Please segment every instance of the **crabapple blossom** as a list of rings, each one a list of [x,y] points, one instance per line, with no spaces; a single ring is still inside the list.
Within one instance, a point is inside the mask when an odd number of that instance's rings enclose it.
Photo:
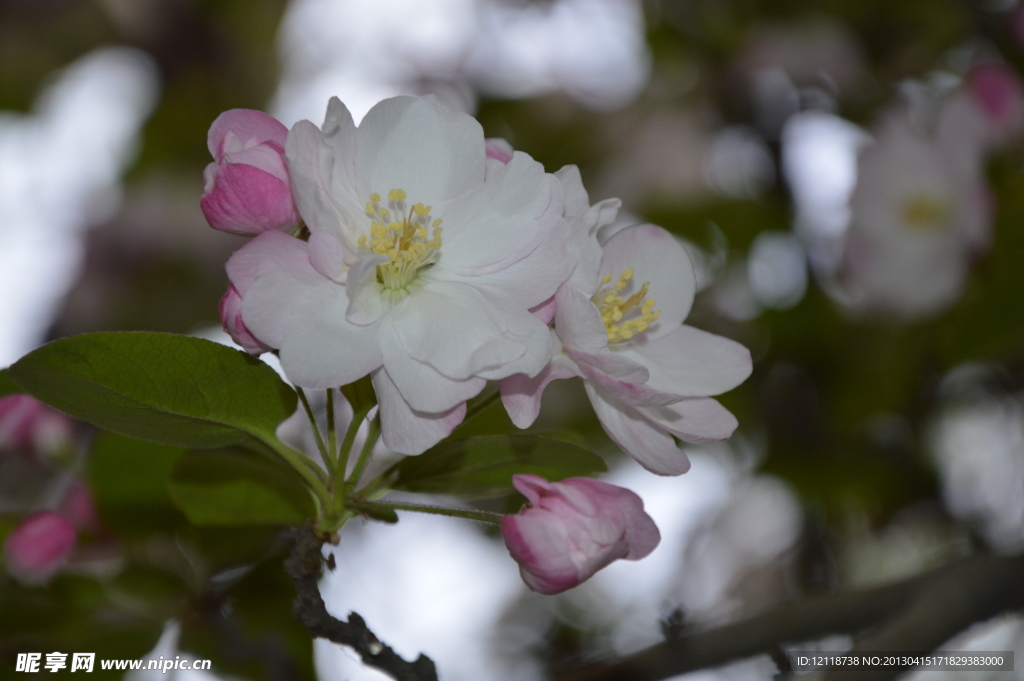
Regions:
[[[850,200],[851,218],[844,264],[845,281],[855,309],[894,313],[908,319],[936,313],[956,301],[964,285],[972,255],[988,246],[992,203],[981,170],[981,150],[952,144],[954,133],[943,128],[950,120],[940,118],[938,131],[933,136],[915,128],[903,111],[892,112],[875,131],[876,142],[860,158],[857,184]],[[972,129],[962,128],[959,133],[969,137]]]
[[[521,576],[529,588],[543,594],[556,594],[576,586],[616,559],[638,560],[648,555],[660,543],[660,534],[653,520],[644,512],[642,499],[629,490],[589,478],[571,478],[553,483],[535,475],[519,474],[513,476],[513,484],[531,504],[515,515],[505,515],[501,522],[501,531],[511,556],[519,564]]]
[[[250,354],[257,356],[271,349],[260,342],[248,329],[245,325],[241,315],[242,298],[234,286],[230,286],[220,301],[218,309],[223,328],[233,341]]]
[[[4,544],[4,553],[8,571],[19,580],[27,584],[41,584],[47,582],[58,570],[74,549],[76,538],[74,526],[67,519],[49,510],[26,517],[7,537]]]
[[[664,475],[679,475],[690,467],[687,459],[672,437],[695,443],[715,442],[730,437],[737,424],[735,417],[710,397],[734,388],[749,376],[752,366],[749,352],[740,344],[683,324],[691,307],[696,286],[694,270],[685,248],[667,231],[652,225],[640,225],[620,230],[604,245],[597,285],[583,291],[568,283],[559,288],[555,299],[554,332],[557,349],[549,365],[535,377],[516,375],[501,382],[502,400],[514,424],[525,429],[538,417],[543,390],[553,380],[582,376],[587,393],[605,432],[628,454],[652,472]]]
[[[288,132],[285,126],[269,115],[259,111],[235,109],[223,113],[212,123],[208,136],[208,147],[215,160],[204,170],[204,193],[199,204],[210,225],[217,229],[241,235],[252,236],[268,230],[292,231],[300,224],[289,184],[289,176],[284,157],[284,147]]]
[[[525,153],[515,151],[508,162],[488,157],[481,127],[471,116],[446,111],[432,98],[396,97],[375,105],[358,127],[337,97],[330,101],[322,130],[309,121],[298,122],[289,133],[285,151],[296,204],[310,234],[308,242],[279,232],[264,232],[236,253],[228,263],[228,275],[242,299],[241,317],[255,339],[280,351],[281,365],[291,381],[302,387],[323,388],[347,384],[370,373],[377,396],[385,446],[402,454],[418,454],[448,435],[465,415],[465,401],[480,392],[486,382],[518,373],[534,376],[549,362],[552,341],[547,326],[529,310],[547,301],[573,272],[572,233],[563,212],[565,191],[561,182]]]

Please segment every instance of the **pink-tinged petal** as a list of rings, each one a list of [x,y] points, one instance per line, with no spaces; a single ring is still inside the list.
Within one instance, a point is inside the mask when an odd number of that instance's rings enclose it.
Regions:
[[[502,402],[512,422],[519,428],[527,428],[533,424],[539,414],[543,392],[551,381],[573,378],[577,374],[557,355],[536,377],[531,378],[524,374],[516,374],[501,380],[500,389]]]
[[[308,249],[310,264],[322,275],[338,283],[346,283],[346,277],[345,262],[346,250],[340,238],[329,232],[319,231],[311,234],[308,243]]]
[[[531,307],[529,311],[540,319],[545,324],[549,324],[554,317],[556,308],[556,299],[553,294],[551,297],[538,305]]]
[[[358,126],[353,163],[356,173],[356,194],[365,201],[373,191],[385,195],[390,189],[403,188],[411,201],[440,202],[455,198],[479,186],[484,181],[485,165],[485,148],[482,128],[476,120],[466,114],[448,112],[431,97],[403,97],[386,99],[372,107]]]
[[[637,384],[644,384],[651,378],[647,367],[623,354],[616,352],[608,352],[593,354],[575,350],[568,350],[569,353],[577,363],[583,362],[587,364],[590,370],[597,371],[619,380]]]
[[[299,239],[277,232],[267,232],[255,238],[233,254],[226,264],[226,271],[233,285],[244,298],[249,287],[262,273],[273,270],[286,270],[302,277],[310,286],[318,283],[322,276],[314,270],[310,264],[307,244]]]
[[[660,311],[660,317],[645,333],[652,339],[665,335],[676,329],[686,318],[689,313],[696,290],[696,280],[692,262],[686,250],[670,233],[659,227],[647,224],[630,227],[617,232],[604,246],[604,256],[600,269],[600,276],[611,275],[613,283],[627,269],[634,269],[634,275],[628,287],[620,293],[626,298],[645,283],[650,282],[649,296],[657,301],[656,309]]]
[[[414,455],[422,453],[448,436],[465,419],[466,405],[462,403],[445,412],[434,414],[415,411],[410,407],[384,369],[380,369],[373,374],[372,381],[378,402],[380,411],[383,444],[390,450],[401,454]]]
[[[275,118],[261,111],[242,109],[232,109],[219,115],[212,124],[208,133],[208,148],[212,156],[219,161],[223,155],[224,142],[229,132],[234,134],[243,144],[252,141],[256,144],[267,142],[273,142],[283,149],[289,130]]]
[[[469,377],[457,380],[445,376],[429,365],[412,358],[401,343],[390,319],[383,322],[379,338],[383,357],[384,366],[390,378],[411,408],[421,412],[434,413],[444,412],[479,394],[486,384],[486,380],[478,377]]]
[[[69,487],[60,509],[60,515],[70,522],[77,530],[90,532],[97,535],[101,529],[101,521],[91,492],[84,482],[76,479]]]
[[[588,383],[584,384],[596,414],[603,428],[610,438],[626,453],[647,469],[659,475],[680,475],[689,470],[690,463],[684,452],[678,447],[670,434],[636,409],[602,393]],[[660,408],[661,410],[672,409],[675,405]]]
[[[735,341],[684,325],[659,338],[648,340],[642,335],[621,354],[643,364],[650,370],[650,379],[646,383],[650,388],[684,397],[701,397],[720,394],[736,387],[750,376],[752,369],[752,360],[748,349]]]
[[[718,442],[730,437],[738,425],[736,418],[717,401],[709,398],[689,398],[668,406],[644,408],[640,409],[641,413],[662,428],[687,442],[701,444]]]
[[[682,397],[658,391],[638,382],[618,378],[602,370],[598,364],[590,360],[613,359],[628,362],[634,366],[638,366],[625,358],[608,355],[602,356],[589,355],[570,351],[570,355],[576,362],[586,380],[601,391],[632,407],[647,406],[662,406],[678,402]],[[610,366],[613,370],[622,371],[626,368]],[[646,379],[646,369],[638,367],[643,370],[642,376]],[[606,367],[614,363],[604,362]]]
[[[209,224],[216,229],[242,235],[255,235],[269,230],[292,231],[298,224],[299,220],[288,184],[268,173],[252,166],[240,164],[221,165],[217,170],[211,190],[204,194],[199,204]]]
[[[485,154],[487,158],[496,160],[507,165],[512,159],[514,154],[514,150],[510,143],[501,138],[489,138],[485,140]]]
[[[556,295],[555,328],[564,346],[577,351],[595,354],[608,351],[608,338],[606,329],[597,306],[584,293],[567,284],[561,286]]]
[[[7,537],[4,544],[4,551],[8,571],[16,578],[26,584],[36,585],[45,583],[58,571],[74,549],[76,538],[75,530],[71,523],[57,513],[46,511],[30,516],[22,521]]]
[[[618,558],[636,560],[649,554],[661,540],[657,528],[643,509],[643,501],[632,492],[600,481],[574,477],[554,484],[534,475],[514,475],[513,484],[531,503],[517,515],[507,515],[502,520],[502,533],[511,556],[519,563],[522,577],[529,588],[544,594],[554,594],[574,587]]]
[[[404,351],[414,359],[429,364],[444,375],[459,380],[486,374],[490,380],[521,372],[535,374],[541,370],[550,356],[550,336],[547,327],[525,309],[506,299],[497,299],[465,284],[433,282],[425,284],[391,311],[389,318]],[[516,362],[526,356],[528,367]]]
[[[230,286],[219,304],[219,313],[223,328],[237,345],[248,353],[257,356],[272,349],[254,336],[247,328],[242,318],[242,297],[234,286]]]
[[[272,146],[268,144],[263,144],[225,154],[221,165],[246,165],[259,169],[280,180],[287,185],[290,181],[283,154],[283,147]]]

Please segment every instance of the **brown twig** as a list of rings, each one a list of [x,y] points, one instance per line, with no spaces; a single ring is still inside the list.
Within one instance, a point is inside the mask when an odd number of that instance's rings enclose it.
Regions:
[[[856,634],[876,627],[872,633],[859,641],[854,650],[877,651],[890,650],[931,651],[972,624],[1024,606],[1024,556],[1012,558],[980,558],[953,563],[907,581],[883,587],[821,596],[782,606],[751,619],[707,631],[681,636],[618,660],[600,662],[556,674],[556,681],[655,681],[702,668],[714,666],[760,654],[771,654],[779,645],[819,639],[832,634]],[[841,672],[844,681],[888,681],[905,670],[877,669]]]
[[[318,583],[321,573],[323,562],[321,551],[323,541],[318,538],[310,526],[304,526],[296,532],[294,548],[291,555],[285,562],[285,569],[295,585],[297,593],[293,608],[296,619],[309,629],[313,636],[322,638],[350,647],[359,654],[364,664],[382,671],[398,681],[437,681],[437,673],[433,661],[422,653],[414,662],[408,662],[379,640],[368,628],[362,617],[353,612],[349,614],[347,622],[337,619],[328,612],[319,591]]]

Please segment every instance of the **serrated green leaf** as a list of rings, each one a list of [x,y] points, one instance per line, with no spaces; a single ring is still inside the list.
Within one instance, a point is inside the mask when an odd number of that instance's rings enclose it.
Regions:
[[[168,493],[176,506],[186,515],[192,524],[200,526],[233,526],[299,523],[315,515],[315,509],[303,482],[292,469],[259,458],[240,450],[192,451],[180,457],[167,481]]]
[[[23,392],[23,391],[11,378],[7,369],[0,370],[0,399],[7,396]]]
[[[274,442],[276,427],[296,410],[297,396],[270,367],[244,353],[212,342],[187,336],[147,332],[106,332],[86,334],[60,339],[36,349],[10,367],[10,375],[21,388],[61,411],[110,431],[171,446],[210,448],[238,445],[267,450],[260,442]]]
[[[454,495],[465,498],[479,498],[505,495],[513,492],[512,475],[519,473],[531,473],[553,481],[605,471],[607,466],[600,457],[584,448],[570,442],[531,435],[504,435],[469,438],[444,442],[421,455],[404,459],[397,465],[398,477],[392,488],[405,491]]]

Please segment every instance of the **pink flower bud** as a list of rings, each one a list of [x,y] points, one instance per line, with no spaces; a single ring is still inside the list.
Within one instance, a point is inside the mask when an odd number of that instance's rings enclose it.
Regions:
[[[972,68],[969,79],[971,91],[977,103],[993,124],[1010,132],[1019,131],[1024,115],[1024,89],[1014,71],[1008,66],[998,63],[982,63]]]
[[[54,453],[72,446],[74,425],[72,420],[64,414],[50,408],[30,395],[20,394],[8,396],[0,400],[0,449],[12,449],[42,455]]]
[[[208,147],[215,160],[204,170],[204,192],[200,205],[210,225],[217,229],[237,234],[251,236],[270,230],[290,232],[296,228],[300,221],[291,192],[284,153],[288,130],[279,121],[260,111],[234,109],[223,113],[213,122],[208,135]]]
[[[652,519],[644,512],[642,499],[629,490],[588,478],[570,478],[554,484],[536,475],[521,474],[513,476],[513,484],[532,504],[516,515],[507,515],[502,518],[501,530],[510,554],[519,563],[521,576],[529,588],[543,594],[556,594],[576,586],[616,559],[638,560],[649,554],[660,543],[660,534]]]
[[[250,354],[257,356],[271,349],[256,338],[247,328],[243,321],[241,313],[242,303],[242,297],[234,286],[229,287],[219,304],[219,312],[224,330],[229,334],[233,341]]]
[[[514,153],[513,147],[505,140],[501,138],[490,138],[485,140],[486,157],[497,160],[507,165],[512,160]]]
[[[90,532],[97,535],[101,529],[101,522],[90,490],[82,480],[75,480],[69,487],[60,509],[60,515],[70,522],[77,530]]]
[[[7,538],[4,544],[4,551],[8,571],[16,578],[26,584],[43,584],[53,576],[72,552],[76,539],[75,529],[70,522],[56,513],[47,511],[32,515],[22,521]]]

